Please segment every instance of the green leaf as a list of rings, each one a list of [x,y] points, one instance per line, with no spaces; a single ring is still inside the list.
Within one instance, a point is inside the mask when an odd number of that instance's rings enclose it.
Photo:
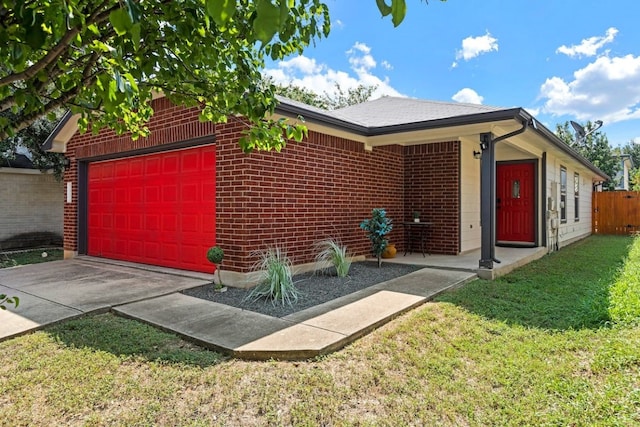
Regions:
[[[19,106],[23,106],[25,102],[26,98],[25,94],[23,90],[17,90],[14,95],[14,99],[17,105]]]
[[[206,6],[208,15],[212,18],[219,27],[224,27],[234,15],[236,10],[236,0],[206,0]]]
[[[27,30],[26,34],[25,39],[27,43],[33,50],[41,48],[45,44],[47,35],[41,26],[42,22],[42,18],[38,14],[35,19],[35,25]]]
[[[14,63],[20,63],[24,62],[23,59],[23,50],[22,45],[16,43],[16,44],[13,45],[13,48],[11,52],[12,56],[12,59]]]
[[[376,0],[377,6],[383,17],[388,15],[392,12],[392,8],[391,7],[387,5],[385,0]],[[393,0],[392,3],[393,5]]]
[[[132,24],[131,18],[127,12],[123,9],[118,9],[110,13],[109,19],[117,34],[121,36],[127,33],[127,31],[131,28]]]
[[[406,4],[405,0],[391,0],[391,5],[387,4],[386,0],[376,0],[377,6],[383,17],[388,16],[390,13],[392,16],[392,21],[395,28],[403,21],[406,14]]]
[[[126,78],[129,84],[128,87],[133,91],[131,92],[137,93],[138,91],[138,87],[136,82],[134,78],[130,73],[127,73],[122,76],[125,78]]]
[[[141,36],[141,24],[138,22],[131,27],[131,39],[133,43],[135,52],[136,51],[138,51],[140,46]]]
[[[263,43],[263,45],[269,43],[280,28],[280,8],[272,4],[270,0],[257,0],[256,10],[257,14],[253,24],[255,38]]]
[[[93,24],[88,25],[88,30],[92,32],[94,34],[98,36],[100,35],[100,32],[98,28],[95,24],[91,23]]]
[[[279,20],[280,26],[281,27],[286,23],[289,17],[289,14],[291,6],[289,1],[287,0],[280,0],[280,16]]]
[[[403,21],[406,14],[406,5],[405,0],[392,0],[392,21],[395,28]]]
[[[132,0],[126,0],[125,4],[126,4],[128,14],[130,18],[132,23],[139,23],[140,21],[140,16],[141,14],[139,5],[136,2]]]
[[[125,83],[119,71],[115,69],[114,75],[114,79],[116,83],[117,90],[120,92],[124,93],[125,91]]]

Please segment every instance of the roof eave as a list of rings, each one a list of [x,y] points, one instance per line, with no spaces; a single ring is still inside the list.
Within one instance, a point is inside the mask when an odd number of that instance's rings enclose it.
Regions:
[[[551,141],[554,146],[579,161],[584,166],[603,179],[605,181],[612,179],[607,174],[597,167],[573,148],[566,143],[550,130],[538,122],[537,131],[546,138]]]
[[[51,152],[57,152],[62,153],[66,152],[66,143],[75,132],[77,129],[77,117],[72,120],[73,115],[69,109],[66,112],[46,139],[41,147],[44,151]]]
[[[499,121],[518,118],[523,112],[528,115],[525,111],[520,108],[509,109],[435,119],[386,126],[370,127],[358,124],[332,116],[329,112],[325,113],[306,109],[297,105],[288,104],[285,100],[280,100],[275,112],[290,117],[302,116],[306,122],[307,121],[316,123],[364,136],[377,136],[405,132],[443,128],[448,127]]]

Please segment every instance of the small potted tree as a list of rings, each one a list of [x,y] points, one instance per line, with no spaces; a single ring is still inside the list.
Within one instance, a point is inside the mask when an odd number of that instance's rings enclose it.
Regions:
[[[388,241],[385,237],[392,229],[391,219],[387,218],[385,209],[379,208],[372,209],[372,218],[363,220],[359,227],[367,232],[367,236],[371,242],[371,247],[373,255],[378,259],[378,267],[381,267],[381,260],[382,254],[385,250],[388,244]]]
[[[221,277],[221,264],[223,260],[224,256],[224,252],[221,247],[217,246],[213,246],[208,249],[206,256],[209,262],[215,265],[218,273],[218,282],[216,285],[215,278],[212,282],[214,286],[214,290],[217,292],[223,292],[227,290],[227,289],[223,284]]]

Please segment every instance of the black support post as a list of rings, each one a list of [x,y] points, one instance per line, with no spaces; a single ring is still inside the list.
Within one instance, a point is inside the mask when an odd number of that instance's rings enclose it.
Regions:
[[[493,264],[495,257],[495,178],[496,174],[495,157],[495,147],[492,133],[482,133],[480,136],[480,145],[482,150],[481,167],[481,229],[481,258],[479,261],[479,268],[493,269]]]

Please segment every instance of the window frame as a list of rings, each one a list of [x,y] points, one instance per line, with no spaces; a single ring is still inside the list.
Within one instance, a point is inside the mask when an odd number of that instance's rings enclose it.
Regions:
[[[567,221],[567,170],[565,166],[560,166],[560,201],[559,205],[560,209],[560,215],[561,223],[566,223]]]
[[[574,219],[577,223],[578,222],[580,218],[579,208],[580,204],[579,204],[580,182],[580,177],[578,173],[574,171]]]

